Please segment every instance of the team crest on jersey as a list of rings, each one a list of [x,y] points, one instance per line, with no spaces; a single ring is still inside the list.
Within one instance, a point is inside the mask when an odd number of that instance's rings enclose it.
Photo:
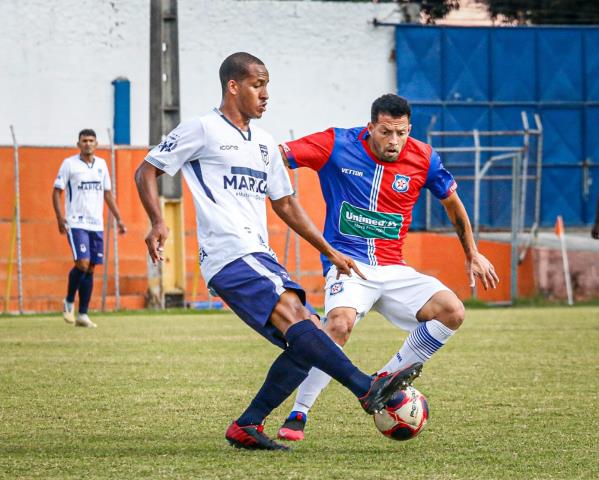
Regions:
[[[260,149],[261,153],[262,159],[265,165],[268,165],[269,163],[269,155],[267,146],[262,144],[259,144]]]
[[[335,283],[331,285],[329,291],[331,296],[335,295],[342,292],[344,288],[343,283],[344,282],[335,282]]]
[[[409,187],[410,177],[408,176],[402,175],[400,174],[396,174],[392,186],[393,189],[398,192],[401,193],[408,191]]]
[[[173,133],[170,133],[158,146],[158,148],[160,152],[171,152],[177,147],[179,136]]]

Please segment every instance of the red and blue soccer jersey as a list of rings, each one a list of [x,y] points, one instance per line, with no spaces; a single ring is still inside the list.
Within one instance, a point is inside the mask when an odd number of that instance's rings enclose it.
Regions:
[[[333,247],[356,260],[371,265],[391,265],[404,264],[402,247],[412,219],[412,211],[423,187],[427,188],[439,199],[445,199],[455,191],[457,185],[453,177],[443,166],[439,156],[429,145],[409,137],[396,162],[385,162],[377,159],[370,149],[366,140],[369,131],[363,127],[349,129],[333,128],[282,144],[291,168],[308,167],[318,172],[322,191],[326,204],[326,215],[324,236]],[[325,275],[331,265],[327,258],[321,255]]]

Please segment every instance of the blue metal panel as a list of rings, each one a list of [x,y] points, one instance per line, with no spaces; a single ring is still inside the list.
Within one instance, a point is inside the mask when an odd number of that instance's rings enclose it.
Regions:
[[[399,90],[399,94],[414,101],[423,100],[438,100],[442,98],[441,70],[442,66],[441,62],[442,52],[441,31],[437,29],[407,28],[396,30],[397,77],[402,86]]]
[[[594,107],[589,107],[586,112],[585,125],[586,152],[585,159],[587,162],[591,162],[591,165],[583,176],[583,182],[586,182],[586,193],[583,197],[585,204],[584,221],[589,224],[594,223],[597,206],[597,201],[599,197],[599,141],[596,140],[599,133],[599,106]]]
[[[545,107],[541,109],[544,132],[544,154],[543,165],[548,168],[552,165],[576,164],[582,161],[583,157],[582,129],[583,111],[579,108],[565,108]]]
[[[489,97],[489,29],[446,29],[444,39],[446,46],[443,50],[443,57],[442,55],[445,89],[445,99],[463,101],[486,101]]]
[[[402,26],[396,28],[398,92],[409,99],[413,106],[413,136],[424,140],[432,116],[437,118],[435,129],[440,130],[516,130],[522,128],[520,111],[526,111],[532,124],[533,113],[540,113],[544,128],[544,151],[542,221],[543,226],[552,226],[557,214],[563,214],[567,223],[581,225],[593,220],[596,198],[599,194],[599,103],[599,27],[551,27],[483,28]],[[481,225],[508,226],[510,212],[503,207],[510,202],[511,186],[509,181],[482,182]],[[472,174],[472,167],[450,167],[456,162],[455,155],[441,155],[455,174]],[[472,139],[441,139],[437,137],[433,146],[471,145]],[[460,182],[460,194],[470,210],[472,200],[472,184]],[[419,204],[412,226],[420,228],[424,227],[424,211]],[[522,137],[502,140],[502,145],[521,145]],[[445,223],[442,210],[435,207],[434,214],[440,223]],[[509,167],[493,167],[493,173],[509,174]],[[532,181],[528,185],[527,205],[532,203]],[[595,181],[586,189],[585,177]],[[526,222],[532,222],[531,211],[527,211]],[[483,137],[481,141],[483,145],[493,142]],[[460,159],[473,164],[474,157]],[[583,170],[583,162],[591,166]],[[535,158],[532,154],[530,161],[533,166]]]
[[[599,29],[589,29],[584,31],[584,58],[585,72],[584,79],[586,83],[586,100],[595,101],[599,101],[599,55],[597,50],[599,49]]]
[[[538,45],[537,60],[539,68],[538,89],[538,101],[579,101],[583,99],[582,64],[582,34],[579,29],[571,28],[556,29],[545,28],[537,30]]]
[[[535,37],[534,30],[501,28],[492,31],[492,62],[491,69],[492,83],[491,100],[496,101],[529,101],[535,98]]]

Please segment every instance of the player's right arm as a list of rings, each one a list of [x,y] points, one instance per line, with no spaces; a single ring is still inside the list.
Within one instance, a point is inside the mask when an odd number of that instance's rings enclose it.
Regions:
[[[335,132],[333,128],[324,131],[311,134],[296,140],[290,141],[279,145],[279,150],[284,161],[287,167],[293,169],[300,167],[307,167],[313,170],[318,171],[326,164],[333,150],[335,139]]]
[[[162,215],[158,187],[158,177],[164,173],[174,176],[180,170],[184,163],[198,157],[204,141],[204,132],[202,122],[198,117],[181,123],[171,132],[165,138],[162,142],[151,150],[136,171],[135,180],[139,196],[151,223],[151,229],[145,239],[149,255],[154,263],[163,260],[162,254],[165,242],[168,236],[168,229]]]
[[[151,222],[151,229],[145,239],[148,251],[153,263],[164,260],[162,255],[164,244],[168,236],[168,229],[162,216],[158,188],[158,177],[164,173],[164,172],[148,162],[143,161],[136,171],[135,176],[135,180],[139,196],[143,206]]]
[[[67,160],[64,160],[60,168],[57,176],[55,180],[52,196],[52,202],[56,217],[59,231],[62,234],[66,234],[68,229],[68,223],[62,211],[61,200],[63,190],[65,189],[69,181],[69,166]]]
[[[67,230],[67,221],[62,212],[61,203],[62,194],[62,190],[55,187],[52,194],[52,201],[57,220],[59,233],[66,234]]]

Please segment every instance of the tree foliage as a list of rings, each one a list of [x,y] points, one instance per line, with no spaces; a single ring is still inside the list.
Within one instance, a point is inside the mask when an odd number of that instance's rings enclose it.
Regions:
[[[486,5],[492,18],[497,20],[503,18],[506,23],[515,23],[523,25],[530,24],[540,25],[538,24],[594,25],[599,24],[599,2],[595,0],[477,0],[478,3]]]
[[[420,11],[423,15],[426,23],[433,23],[437,19],[442,19],[453,10],[459,9],[460,0],[378,0],[377,3],[397,3],[401,9],[409,4],[416,4],[420,6]],[[324,1],[335,1],[339,2],[343,1],[360,2],[365,2],[372,3],[373,0],[321,0]]]

